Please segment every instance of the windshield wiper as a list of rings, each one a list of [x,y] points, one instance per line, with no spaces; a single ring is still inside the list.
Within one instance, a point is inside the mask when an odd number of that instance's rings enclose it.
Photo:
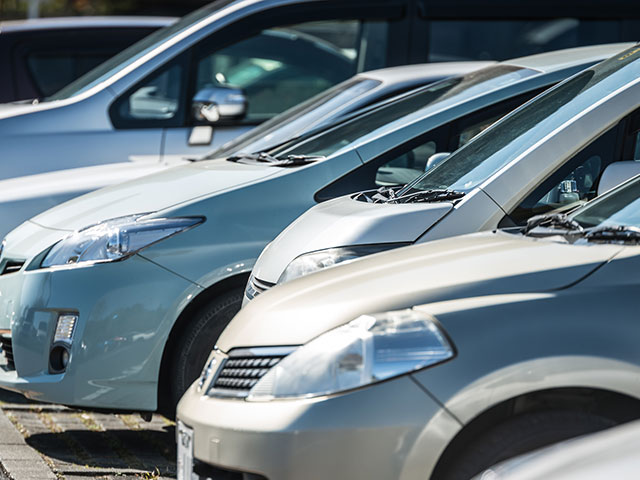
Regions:
[[[629,226],[615,225],[617,226],[608,226],[598,227],[591,229],[584,234],[584,239],[588,241],[595,241],[608,242],[613,241],[639,243],[640,241],[640,228]]]
[[[327,158],[319,155],[290,155],[280,158],[275,157],[265,152],[258,152],[260,153],[244,154],[243,153],[233,156],[227,158],[228,161],[237,162],[241,160],[247,160],[260,163],[267,163],[276,166],[282,166],[284,167],[302,165],[315,162]]]
[[[530,218],[527,222],[524,233],[527,234],[537,227],[540,227],[554,230],[555,229],[559,229],[572,232],[580,232],[584,230],[580,223],[568,217],[568,215],[560,213],[552,214],[538,215]]]
[[[453,190],[439,189],[435,189],[419,191],[413,193],[407,194],[402,193],[405,187],[383,187],[377,190],[372,194],[369,192],[362,192],[354,197],[355,200],[364,201],[371,203],[389,203],[393,204],[408,203],[433,203],[443,201],[458,199],[464,197],[466,193]]]

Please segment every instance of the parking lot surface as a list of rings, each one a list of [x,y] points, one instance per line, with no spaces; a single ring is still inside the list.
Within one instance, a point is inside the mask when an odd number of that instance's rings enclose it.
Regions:
[[[19,395],[0,390],[0,480],[7,480],[7,474],[14,480],[38,480],[135,478],[152,479],[175,478],[175,462],[174,423],[156,414],[151,422],[145,422],[137,415],[95,413],[72,409],[57,405],[43,404],[27,400]]]

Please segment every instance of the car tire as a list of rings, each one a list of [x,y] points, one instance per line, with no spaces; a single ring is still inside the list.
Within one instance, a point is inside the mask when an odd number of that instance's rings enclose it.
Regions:
[[[200,375],[206,361],[221,333],[242,306],[243,289],[235,289],[222,294],[196,312],[191,320],[181,332],[174,351],[170,381],[171,411],[174,412],[178,402],[185,391]]]
[[[523,414],[505,421],[485,432],[473,440],[449,461],[447,466],[442,474],[435,474],[431,479],[446,480],[468,480],[488,468],[507,459],[568,439],[606,429],[616,425],[615,421],[586,412],[555,410]]]

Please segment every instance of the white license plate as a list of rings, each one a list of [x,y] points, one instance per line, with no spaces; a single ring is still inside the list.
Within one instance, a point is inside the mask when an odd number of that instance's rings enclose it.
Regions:
[[[193,464],[193,429],[186,426],[178,420],[177,427],[177,480],[192,480]]]

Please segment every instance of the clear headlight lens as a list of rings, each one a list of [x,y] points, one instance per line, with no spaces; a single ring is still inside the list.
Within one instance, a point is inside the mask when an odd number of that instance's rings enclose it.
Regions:
[[[437,364],[454,356],[454,349],[442,331],[432,318],[425,314],[414,310],[402,310],[362,316],[347,324],[327,332],[299,348],[271,369],[251,390],[248,400],[269,400],[275,398],[291,398],[310,397],[331,394],[360,387]]]
[[[280,284],[311,273],[326,268],[372,254],[408,245],[408,243],[388,243],[382,244],[366,245],[343,247],[327,249],[304,254],[294,259],[287,267],[280,277],[277,283]]]
[[[47,254],[41,264],[42,268],[55,266],[84,264],[116,261],[127,257],[152,244],[203,222],[203,218],[198,217],[180,218],[160,218],[142,219],[143,215],[133,215],[109,220],[76,232],[56,243]]]

